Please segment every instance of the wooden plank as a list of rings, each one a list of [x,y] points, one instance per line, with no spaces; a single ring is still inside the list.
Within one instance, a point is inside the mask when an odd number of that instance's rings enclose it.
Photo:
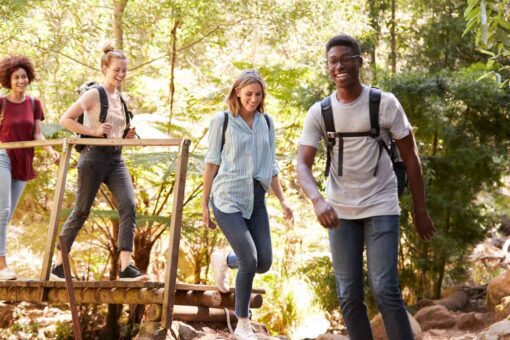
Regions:
[[[67,143],[72,145],[76,144],[81,145],[108,146],[180,146],[183,140],[183,139],[122,139],[88,138],[67,138]]]
[[[48,281],[50,275],[52,259],[58,230],[61,211],[61,207],[65,190],[66,180],[72,148],[68,144],[64,144],[63,156],[61,157],[56,186],[50,217],[45,250],[40,278],[41,281]],[[44,290],[42,290],[40,299],[41,303],[44,299]]]
[[[178,260],[181,231],[182,216],[185,184],[187,169],[188,156],[190,140],[184,138],[181,143],[176,172],[173,202],[169,240],[169,245],[167,255],[165,277],[165,285],[163,301],[162,327],[169,329],[172,323],[173,306],[175,302],[175,288],[176,284]]]
[[[30,148],[34,147],[53,146],[57,146],[65,144],[63,139],[49,139],[51,140],[38,141],[40,140],[34,141],[25,141],[15,142],[1,143],[0,141],[0,149],[7,149]]]
[[[107,289],[116,288],[146,288],[150,289],[161,288],[164,286],[164,283],[156,282],[147,282],[119,281],[76,281],[77,280],[73,281],[75,288],[103,288]],[[50,287],[61,288],[65,287],[65,282],[59,281],[50,281],[44,283],[44,287]]]
[[[209,285],[186,284],[184,284],[186,283],[177,283],[175,287],[175,290],[184,290],[205,291],[216,291],[218,290],[217,286]],[[266,293],[264,289],[252,289],[252,293],[260,294],[264,294]],[[229,292],[234,293],[235,292],[235,288],[231,288]]]
[[[62,235],[59,238],[60,249],[62,254],[62,258],[64,271],[65,281],[68,295],[68,299],[72,316],[73,330],[74,338],[78,340],[82,339],[81,329],[80,324],[78,312],[76,305],[76,300],[74,292],[72,276],[71,270],[69,262],[67,245]]]
[[[75,281],[73,283],[75,288],[138,288],[155,289],[164,287],[165,283],[152,281],[140,282],[118,281]],[[0,287],[34,287],[57,288],[65,288],[66,286],[64,281],[42,281],[34,279],[24,279],[20,278],[16,280],[0,281]],[[187,284],[185,283],[176,283],[175,287],[175,291],[196,291],[200,292],[211,291],[218,291],[217,287],[212,285]],[[252,289],[252,294],[265,294],[265,289]],[[235,289],[231,288],[229,293],[234,293]]]
[[[223,309],[192,306],[175,306],[175,319],[187,322],[226,322],[227,319],[226,314],[228,311],[230,318],[232,322],[238,320],[233,311]]]
[[[0,281],[0,287],[42,287],[42,282],[38,281],[28,280],[27,281],[21,280],[17,279],[19,280]]]

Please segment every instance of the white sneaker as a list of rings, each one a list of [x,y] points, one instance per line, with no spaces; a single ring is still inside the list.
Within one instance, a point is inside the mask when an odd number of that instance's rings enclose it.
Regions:
[[[16,280],[17,278],[17,276],[15,272],[10,269],[10,268],[7,267],[1,270],[0,271],[0,279],[1,281],[8,280]]]
[[[215,274],[216,285],[217,285],[219,292],[226,293],[230,291],[230,288],[227,279],[227,270],[228,272],[227,258],[228,254],[222,251],[214,251],[211,256],[211,263],[213,267]]]
[[[237,324],[234,334],[235,339],[240,340],[257,340],[257,338],[255,334],[252,329],[249,319],[240,319]]]

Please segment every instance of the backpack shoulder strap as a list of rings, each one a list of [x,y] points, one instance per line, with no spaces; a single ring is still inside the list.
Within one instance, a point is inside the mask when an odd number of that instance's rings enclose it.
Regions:
[[[0,118],[0,129],[2,124],[5,115],[6,105],[7,105],[6,98],[4,97],[2,97],[1,100]]]
[[[225,137],[226,131],[228,124],[229,119],[227,111],[224,111],[224,119],[222,131],[221,147],[220,152],[222,151],[225,143]]]
[[[335,137],[330,137],[328,132],[335,132],[335,128],[330,96],[328,96],[322,100],[320,104],[321,106],[321,112],[323,120],[325,125],[326,133],[326,144],[327,150],[326,154],[327,158],[326,161],[325,176],[328,177],[330,170],[331,160],[334,144],[335,146]]]
[[[379,116],[380,105],[381,99],[381,92],[378,88],[371,87],[369,95],[369,108],[371,128],[370,132],[372,137],[376,138],[380,135]]]
[[[34,97],[30,96],[29,97],[31,103],[32,111],[34,118],[35,121],[36,110],[36,106]]]
[[[99,93],[101,110],[100,111],[99,120],[100,124],[105,122],[109,107],[107,94],[106,91],[103,86],[97,85],[99,86],[94,86],[96,87]]]
[[[124,112],[126,119],[126,126],[129,126],[130,122],[130,121],[133,117],[133,113],[128,109],[127,104],[121,93],[119,91],[119,97],[121,101]]]
[[[389,147],[381,137],[380,135],[379,116],[381,97],[381,91],[375,87],[371,87],[369,95],[369,107],[370,119],[371,127],[370,134],[377,142],[379,146],[379,151],[376,166],[374,172],[374,177],[377,174],[379,161],[381,157],[383,149],[391,156]]]
[[[325,124],[326,132],[335,132],[335,128],[333,115],[331,103],[331,98],[332,97],[328,96],[321,101],[321,111],[323,119]]]
[[[268,115],[264,113],[263,115],[267,124],[268,128],[269,132],[271,128],[270,120]]]

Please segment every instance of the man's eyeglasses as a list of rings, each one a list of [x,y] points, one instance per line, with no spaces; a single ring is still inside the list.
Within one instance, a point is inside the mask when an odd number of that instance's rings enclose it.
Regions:
[[[334,67],[340,64],[344,66],[350,66],[353,62],[355,59],[360,57],[360,55],[355,55],[351,56],[344,56],[340,58],[327,60],[327,63],[328,67]]]

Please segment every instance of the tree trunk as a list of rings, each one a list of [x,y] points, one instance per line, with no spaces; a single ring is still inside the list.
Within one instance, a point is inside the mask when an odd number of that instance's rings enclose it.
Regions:
[[[448,257],[448,249],[443,249],[439,252],[438,277],[435,283],[434,292],[435,298],[439,298],[441,295],[441,291],[443,279],[444,279],[445,269]],[[447,209],[446,214],[445,229],[443,234],[446,238],[448,236],[450,223],[450,211],[451,210]]]
[[[102,333],[106,339],[115,339],[119,337],[120,332],[120,328],[118,322],[121,315],[122,309],[122,305],[113,304],[109,304],[107,318],[105,327],[102,332]],[[110,269],[109,276],[110,281],[116,280],[119,272],[119,260],[120,256],[117,245],[116,240],[118,240],[119,232],[119,219],[111,219],[112,231],[112,235],[113,241],[111,245],[110,255],[111,261],[111,265]],[[116,203],[111,195],[112,201],[116,207]]]
[[[176,20],[172,29],[171,34],[171,49],[170,53],[171,61],[171,69],[169,89],[169,119],[167,131],[169,133],[171,129],[172,118],[173,114],[174,97],[175,91],[175,69],[177,49],[176,47],[177,43],[177,31],[180,25],[180,21]]]
[[[129,0],[113,0],[114,10],[114,22],[113,24],[114,28],[115,44],[116,49],[123,50],[123,16],[125,8]]]
[[[373,44],[372,48],[370,50],[370,66],[372,73],[372,82],[376,82],[377,78],[377,70],[376,49],[378,44],[380,32],[379,17],[382,12],[379,5],[378,7],[375,0],[369,0],[367,4],[368,4],[368,8],[370,25],[374,30],[376,35]]]
[[[392,73],[394,74],[396,73],[397,65],[397,61],[396,40],[396,19],[395,21],[396,13],[396,0],[391,0],[391,23],[390,27],[391,43],[391,63]]]

